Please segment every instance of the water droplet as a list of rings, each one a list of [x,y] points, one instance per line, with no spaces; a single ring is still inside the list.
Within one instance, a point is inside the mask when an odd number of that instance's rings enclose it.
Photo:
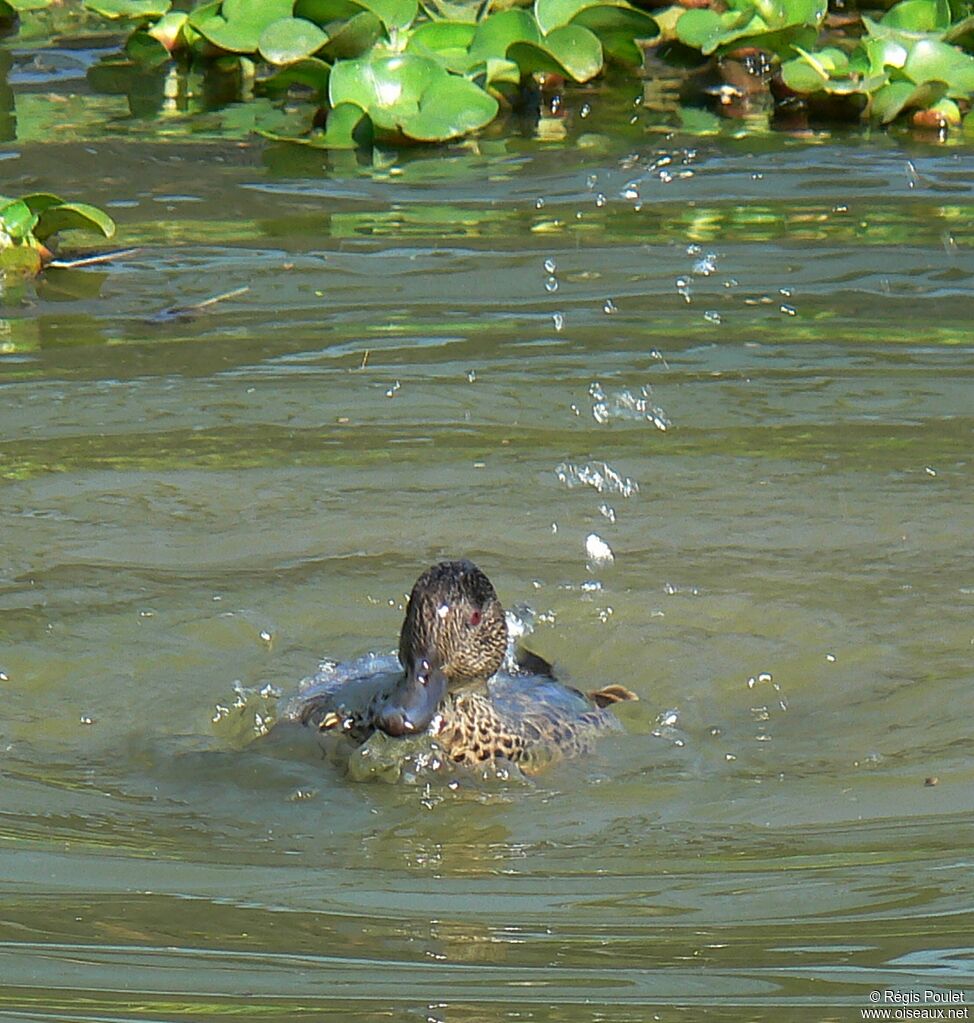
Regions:
[[[579,114],[580,118],[585,119],[590,115],[591,111],[591,107],[588,103],[584,103],[579,110]]]
[[[640,194],[636,182],[629,182],[624,187],[620,193],[621,197],[628,200],[639,200]]]
[[[616,521],[616,514],[614,509],[606,503],[599,504],[598,510],[609,522],[614,524]]]
[[[709,276],[716,272],[717,268],[716,258],[716,253],[710,252],[693,264],[693,273],[702,276]]]
[[[605,206],[607,201],[606,196],[602,193],[598,193],[595,198],[595,204],[597,208],[601,208]]]
[[[552,319],[555,330],[559,332],[564,328],[564,317],[562,313],[553,313]]]
[[[87,714],[82,714],[80,718],[80,722],[82,725],[89,726],[93,724],[95,720],[91,715]]]
[[[603,312],[608,315],[612,315],[618,311],[618,308],[612,299],[606,299],[603,305]]]
[[[557,278],[553,276],[549,276],[545,282],[545,288],[548,293],[553,293],[557,292],[559,285]]]
[[[390,398],[394,396],[401,388],[401,384],[399,380],[396,380],[392,386],[385,391],[385,396]]]
[[[545,205],[545,199],[540,197],[535,200],[535,208],[539,210],[543,209]]]
[[[596,565],[603,565],[612,563],[614,560],[614,555],[608,544],[600,537],[596,533],[591,533],[586,536],[585,545],[586,554],[591,564]]]
[[[266,629],[262,629],[259,633],[259,637],[263,642],[268,644],[272,642],[273,637],[272,633]]]
[[[598,175],[590,174],[586,179],[586,188],[590,191],[594,189],[598,181]]]
[[[552,258],[546,258],[543,264],[544,269],[547,274],[555,274],[557,267],[556,261]]]
[[[722,322],[722,317],[717,311],[709,310],[704,313],[704,318],[706,322],[716,325],[720,325]]]
[[[475,370],[471,369],[467,371],[466,377],[469,383],[472,383],[476,381],[477,377]]]
[[[797,316],[797,311],[795,307],[787,304],[782,304],[779,311],[786,315],[791,316]]]
[[[925,469],[926,474],[931,477],[937,477],[937,471],[933,468],[929,466],[926,466]]]
[[[826,661],[829,663],[836,663],[837,657],[832,653],[826,653]]]
[[[558,465],[555,469],[556,477],[570,489],[580,485],[590,486],[599,493],[617,493],[625,499],[639,493],[639,484],[631,478],[623,476],[605,462],[585,464],[580,466],[565,462]]]

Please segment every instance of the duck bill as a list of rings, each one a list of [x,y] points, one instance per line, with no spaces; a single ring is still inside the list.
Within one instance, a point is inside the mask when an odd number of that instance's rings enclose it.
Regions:
[[[440,704],[447,692],[447,678],[440,669],[431,667],[428,659],[421,657],[407,667],[406,671],[376,715],[376,726],[391,736],[400,736],[424,732],[430,725],[438,710]]]

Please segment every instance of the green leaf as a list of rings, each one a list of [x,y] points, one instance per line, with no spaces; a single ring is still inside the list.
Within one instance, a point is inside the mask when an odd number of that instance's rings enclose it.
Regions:
[[[372,47],[383,31],[382,21],[370,11],[360,10],[336,29],[331,28],[329,40],[322,52],[323,56],[332,61],[353,58],[360,56]]]
[[[677,39],[685,45],[699,50],[707,56],[716,49],[727,28],[721,15],[709,8],[689,9],[681,16],[676,25]]]
[[[154,36],[142,28],[132,33],[126,41],[124,48],[126,55],[142,68],[152,68],[160,66],[170,60],[171,55],[168,49]]]
[[[519,9],[511,9],[490,15],[478,25],[470,49],[471,57],[481,60],[507,58],[508,49],[517,42],[540,43],[541,35],[534,18],[526,11]]]
[[[22,200],[13,200],[0,208],[0,230],[7,235],[15,242],[19,243],[28,240],[39,219],[39,215],[32,211],[27,203]]]
[[[363,10],[372,12],[389,30],[408,27],[416,18],[418,11],[418,0],[296,0],[294,12],[295,16],[306,18],[322,26],[327,25],[336,20],[344,20]]]
[[[354,104],[348,103],[334,106],[329,112],[324,135],[320,142],[330,148],[345,148],[352,149],[371,142],[372,125],[367,116],[361,108]]]
[[[932,39],[924,39],[917,42],[912,48],[903,69],[905,76],[915,83],[942,82],[948,86],[948,94],[954,97],[967,99],[974,90],[974,57],[964,53],[955,47]]]
[[[266,93],[275,94],[286,92],[294,84],[314,90],[322,104],[326,101],[331,68],[327,63],[315,57],[308,57],[284,66],[259,84]]]
[[[893,121],[906,107],[926,108],[939,100],[943,96],[944,86],[940,83],[929,83],[917,86],[910,82],[898,81],[889,84],[880,89],[873,95],[870,110],[872,116],[884,124]]]
[[[61,197],[48,193],[33,193],[20,197],[20,201],[26,204],[33,213],[40,214],[50,207],[63,205],[64,201]]]
[[[817,61],[808,59],[809,55],[803,52],[799,57],[782,63],[780,70],[782,80],[787,87],[796,93],[805,94],[811,94],[822,90],[828,80],[828,74]]]
[[[271,23],[261,34],[258,43],[258,51],[270,64],[283,65],[308,57],[320,50],[328,40],[328,36],[315,24],[304,19],[288,17]]]
[[[211,5],[195,10],[189,17],[189,24],[214,46],[231,53],[251,54],[257,51],[260,38],[265,29],[274,22],[291,15],[293,0],[224,0],[220,14],[207,17],[202,13],[212,10]]]
[[[497,100],[471,81],[460,76],[448,74],[433,81],[422,95],[417,115],[402,125],[404,132],[412,138],[422,141],[443,141],[469,134],[489,124],[497,115],[499,111]]]
[[[432,58],[449,70],[459,74],[466,74],[476,62],[470,55],[469,50],[475,34],[475,26],[468,23],[453,23],[445,21],[425,23],[413,31],[406,46],[405,51]]]
[[[603,66],[603,52],[599,38],[583,26],[571,25],[556,29],[546,35],[537,43],[516,43],[509,47],[508,56],[519,64],[523,73],[540,71],[557,73],[579,82],[588,81],[600,72]]]
[[[654,19],[643,12],[633,9],[606,5],[590,7],[577,15],[572,23],[589,29],[599,38],[606,58],[629,67],[640,67],[643,62],[643,50],[634,40],[639,39],[653,39],[659,34],[659,29]]]
[[[340,62],[333,68],[329,88],[330,103],[335,109],[342,104],[353,104],[364,111],[378,130],[387,134],[401,133],[410,138],[422,141],[441,141],[467,134],[489,123],[498,113],[497,101],[468,79],[449,73],[438,63],[429,58],[409,53],[394,55]]]
[[[942,32],[951,26],[951,16],[949,4],[946,0],[904,0],[891,8],[881,19],[881,25],[911,32]]]
[[[4,5],[12,10],[13,15],[44,9],[51,5],[52,0],[4,0]]]
[[[870,69],[874,72],[883,72],[886,67],[903,68],[909,55],[909,50],[894,38],[869,38],[862,43],[861,47],[867,57]]]
[[[85,8],[108,19],[140,18],[151,19],[159,18],[166,14],[171,8],[171,0],[85,0],[84,4]],[[15,5],[17,0],[7,0]]]
[[[594,12],[602,15],[602,20],[608,23],[613,10],[634,15],[635,19],[632,23],[637,29],[637,38],[652,38],[659,32],[652,17],[634,8],[625,0],[535,0],[534,11],[538,26],[543,33],[547,33],[556,28],[573,23],[577,17],[585,12]],[[644,27],[645,31],[639,34]]]
[[[41,212],[35,232],[36,237],[41,241],[63,230],[78,230],[102,234],[106,239],[115,235],[115,224],[111,217],[96,207],[83,203],[66,203],[56,206],[52,206]]]

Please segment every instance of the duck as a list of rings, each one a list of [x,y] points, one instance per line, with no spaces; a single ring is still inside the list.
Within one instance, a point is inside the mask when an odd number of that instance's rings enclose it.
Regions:
[[[372,654],[346,665],[326,663],[304,683],[284,715],[324,736],[337,736],[387,765],[396,760],[396,751],[413,753],[419,738],[427,743],[427,762],[469,766],[515,764],[522,773],[535,773],[557,760],[590,752],[598,735],[622,728],[610,706],[639,698],[629,688],[614,684],[586,693],[556,679],[551,665],[541,657],[515,645],[504,609],[489,578],[468,558],[435,563],[420,575],[410,593],[400,633],[397,657]]]

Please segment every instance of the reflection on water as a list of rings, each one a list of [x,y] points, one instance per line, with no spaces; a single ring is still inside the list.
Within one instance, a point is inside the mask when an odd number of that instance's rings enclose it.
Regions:
[[[462,150],[365,161],[188,140],[145,148],[117,124],[89,143],[19,141],[3,163],[6,191],[47,188],[115,206],[122,242],[141,251],[116,264],[7,288],[0,323],[1,566],[0,1019],[296,1018],[574,1021],[852,1019],[874,989],[972,991],[972,766],[969,750],[971,575],[971,185],[961,149],[900,149],[892,137],[821,144],[785,139],[715,140],[601,135],[577,151],[507,137]],[[352,783],[301,734],[259,739],[278,692],[289,693],[324,655],[341,659],[394,648],[407,586],[434,558],[467,555],[484,566],[507,605],[524,602],[535,612],[534,647],[583,689],[618,681],[640,693],[594,756],[527,780],[463,776],[413,786]],[[238,292],[188,318],[157,314]]]

